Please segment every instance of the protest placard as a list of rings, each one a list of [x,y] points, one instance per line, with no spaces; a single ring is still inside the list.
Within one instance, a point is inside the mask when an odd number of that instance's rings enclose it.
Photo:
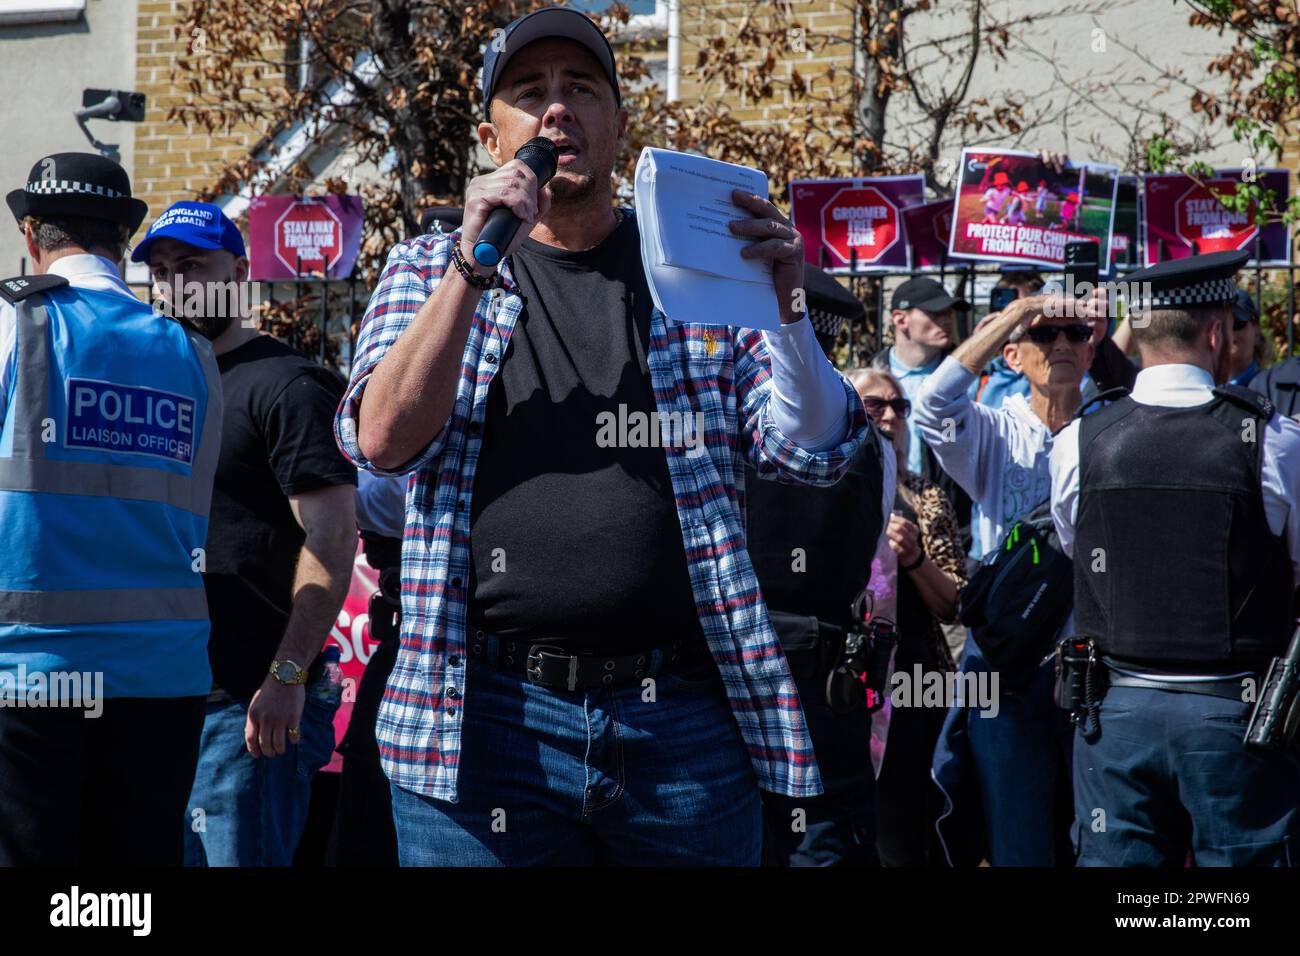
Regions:
[[[924,179],[921,174],[847,179],[797,180],[790,183],[792,221],[803,236],[806,262],[832,273],[847,273],[853,271],[910,271],[910,262],[903,222],[903,209],[924,200]]]
[[[1108,261],[1119,171],[1112,165],[1072,162],[1059,174],[1040,160],[1037,152],[965,149],[962,153],[949,247],[949,256],[1048,267],[1062,266],[1066,242],[1089,240],[1102,244],[1102,262]]]
[[[1225,206],[1217,197],[1233,195],[1247,173],[1241,169],[1218,169],[1210,179],[1197,179],[1184,174],[1148,174],[1143,176],[1145,264],[1149,265],[1193,255],[1193,244],[1197,253],[1245,249],[1250,251],[1253,259],[1258,238],[1261,264],[1285,264],[1288,260],[1290,228],[1280,221],[1269,222],[1261,228],[1256,225],[1255,208],[1240,213]],[[1250,170],[1253,181],[1275,194],[1272,212],[1284,211],[1289,193],[1289,173],[1282,169]]]

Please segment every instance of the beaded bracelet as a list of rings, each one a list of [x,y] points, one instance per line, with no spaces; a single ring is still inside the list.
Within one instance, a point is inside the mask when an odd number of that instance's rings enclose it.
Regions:
[[[489,276],[483,276],[475,272],[466,260],[464,256],[459,242],[454,242],[451,253],[451,261],[457,271],[465,281],[476,289],[487,290],[495,287],[499,280],[496,272]]]

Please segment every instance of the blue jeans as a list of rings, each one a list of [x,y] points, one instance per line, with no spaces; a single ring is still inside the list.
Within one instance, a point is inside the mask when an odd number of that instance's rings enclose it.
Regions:
[[[1053,698],[1054,671],[1050,664],[1038,668],[1030,685],[1021,692],[1000,688],[998,715],[984,718],[977,709],[969,711],[967,727],[986,824],[990,863],[994,866],[1050,867],[1056,864],[1057,827],[1056,823],[1058,772],[1068,768],[1072,728],[1066,712],[1055,705]],[[989,670],[988,665],[974,640],[967,640],[961,672]],[[1059,828],[1063,839],[1065,824]]]
[[[339,703],[323,678],[309,684],[300,726],[302,739],[280,756],[255,758],[245,749],[244,732],[249,702],[231,701],[207,704],[197,771],[189,799],[185,840],[185,866],[289,866],[306,823],[313,775],[328,762],[334,748],[333,718]]]
[[[392,804],[401,866],[652,865],[758,865],[761,847],[761,802],[752,766],[716,671],[657,674],[653,701],[646,701],[642,686],[569,692],[535,686],[519,675],[471,660],[468,665],[461,758],[458,773],[458,803],[439,801],[392,786]]]
[[[1183,866],[1189,849],[1197,866],[1300,866],[1300,753],[1293,749],[1262,754],[1245,750],[1242,741],[1253,704],[1206,695],[1126,687],[1110,687],[1099,711],[1100,732],[1091,742],[1079,734],[1074,746],[1075,836],[1080,866]]]

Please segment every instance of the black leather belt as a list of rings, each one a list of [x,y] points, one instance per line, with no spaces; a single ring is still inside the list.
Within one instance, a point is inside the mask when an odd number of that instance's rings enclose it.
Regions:
[[[500,637],[481,630],[471,629],[468,637],[470,659],[509,671],[524,674],[530,683],[570,691],[629,685],[667,670],[677,670],[706,663],[713,666],[711,654],[702,636],[681,639],[668,644],[620,654],[573,653],[546,643]]]
[[[1193,693],[1243,701],[1243,689],[1241,679],[1230,677],[1207,680],[1186,681],[1162,680],[1120,673],[1112,669],[1109,673],[1108,683],[1112,687],[1135,687],[1180,693]]]

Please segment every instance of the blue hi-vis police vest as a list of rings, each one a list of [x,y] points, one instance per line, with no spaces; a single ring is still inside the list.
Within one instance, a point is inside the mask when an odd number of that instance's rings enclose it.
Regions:
[[[207,694],[212,683],[207,654],[209,623],[201,572],[213,480],[219,453],[222,406],[219,374],[208,341],[125,296],[64,286],[17,303],[15,374],[0,436],[0,528],[5,552],[0,557],[0,676],[44,674],[102,674],[102,697],[175,697]]]

